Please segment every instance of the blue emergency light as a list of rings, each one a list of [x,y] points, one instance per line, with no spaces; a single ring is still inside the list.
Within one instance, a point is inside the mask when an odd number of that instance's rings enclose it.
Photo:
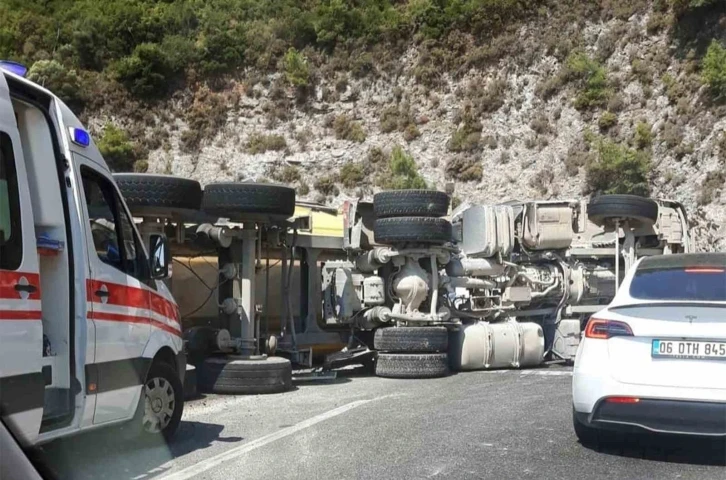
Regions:
[[[0,60],[0,68],[4,70],[8,71],[24,78],[27,72],[29,68],[17,62],[6,60]]]
[[[70,127],[71,138],[72,142],[80,146],[85,147],[89,146],[91,141],[89,133],[83,129]]]

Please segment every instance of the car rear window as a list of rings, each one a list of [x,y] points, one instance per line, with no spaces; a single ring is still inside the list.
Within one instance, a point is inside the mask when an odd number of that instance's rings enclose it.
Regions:
[[[726,267],[710,267],[701,265],[696,267],[688,267],[661,269],[640,269],[636,272],[630,287],[630,295],[635,298],[651,300],[709,301],[726,301]]]

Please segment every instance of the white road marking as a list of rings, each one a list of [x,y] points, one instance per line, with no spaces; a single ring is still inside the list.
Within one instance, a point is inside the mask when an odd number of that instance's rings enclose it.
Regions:
[[[275,441],[291,435],[329,419],[371,402],[392,396],[386,395],[372,399],[355,401],[336,408],[291,426],[264,436],[201,461],[191,466],[165,476],[160,477],[161,480],[186,480],[197,476],[223,463],[234,459]]]
[[[506,374],[532,375],[549,376],[572,376],[573,372],[565,370],[495,370],[487,373]]]

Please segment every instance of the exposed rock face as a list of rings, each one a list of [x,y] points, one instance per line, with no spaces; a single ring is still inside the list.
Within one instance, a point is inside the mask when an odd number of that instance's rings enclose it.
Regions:
[[[570,160],[584,150],[586,130],[632,146],[637,123],[643,122],[652,133],[652,144],[647,148],[652,158],[651,192],[654,197],[666,197],[684,202],[690,214],[699,250],[726,250],[726,196],[721,197],[722,178],[707,196],[703,193],[709,173],[724,172],[726,120],[717,113],[720,109],[703,107],[703,88],[677,100],[669,97],[666,73],[678,83],[687,73],[686,60],[676,60],[673,55],[657,56],[673,46],[666,33],[647,34],[648,14],[624,22],[590,23],[583,33],[588,55],[601,58],[610,83],[614,86],[609,106],[583,111],[573,105],[577,86],[566,82],[546,100],[538,87],[558,73],[564,62],[551,55],[534,58],[528,66],[507,57],[491,68],[470,71],[455,77],[443,71],[441,86],[428,89],[416,82],[413,73],[419,52],[412,48],[401,59],[402,75],[358,80],[349,77],[345,85],[336,85],[336,79],[320,79],[306,104],[297,107],[292,89],[286,90],[287,120],[270,121],[269,106],[277,101],[271,91],[278,75],[269,76],[266,88],[261,83],[247,89],[228,113],[226,125],[212,138],[204,141],[198,153],[185,153],[180,138],[188,126],[177,117],[178,129],[170,133],[170,148],[151,151],[148,171],[194,177],[203,183],[248,179],[292,182],[301,189],[301,198],[339,204],[346,198],[371,195],[376,189],[376,167],[368,164],[369,151],[377,147],[387,152],[398,145],[413,156],[425,181],[442,190],[447,182],[455,181],[454,197],[471,202],[500,202],[512,199],[576,198],[585,194],[585,168]],[[487,88],[496,93],[485,101],[502,104],[487,106],[476,116],[482,127],[473,147],[460,153],[451,151],[449,143],[473,100]],[[362,162],[368,179],[347,183],[336,177],[340,193],[322,194],[313,187],[320,177],[335,175],[349,162]],[[446,165],[458,157],[481,167],[481,180],[461,181],[446,178]],[[336,138],[332,120],[344,114],[361,126],[366,138],[361,142]],[[248,144],[253,135],[281,135],[287,148],[250,155]],[[381,120],[384,109],[397,106],[407,114],[411,127],[385,132]],[[518,34],[524,44],[536,41],[536,34],[523,27]],[[297,166],[296,174],[280,177],[281,168],[287,165]],[[610,109],[615,116],[612,126],[600,118]]]

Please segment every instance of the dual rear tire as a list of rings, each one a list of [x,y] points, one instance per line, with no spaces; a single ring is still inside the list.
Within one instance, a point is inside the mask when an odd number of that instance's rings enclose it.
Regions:
[[[434,378],[446,376],[450,373],[448,358],[448,333],[445,327],[425,327],[399,327],[379,328],[376,332],[374,338],[374,348],[379,352],[375,368],[375,374],[380,377],[395,378]]]

